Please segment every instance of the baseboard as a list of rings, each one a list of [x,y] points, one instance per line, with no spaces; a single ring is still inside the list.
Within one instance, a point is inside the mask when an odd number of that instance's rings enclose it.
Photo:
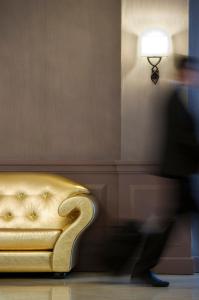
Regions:
[[[155,269],[156,272],[162,274],[182,275],[190,275],[194,273],[195,271],[194,263],[195,263],[193,258],[191,257],[175,258],[177,257],[171,258],[173,257],[164,257],[166,258],[162,258],[160,262],[156,268]],[[199,264],[199,259],[198,262]]]

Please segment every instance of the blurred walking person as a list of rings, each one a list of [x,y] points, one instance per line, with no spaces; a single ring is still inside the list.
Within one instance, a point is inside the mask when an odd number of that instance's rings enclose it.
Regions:
[[[139,257],[134,265],[132,273],[132,282],[137,278],[141,279],[144,283],[147,283],[153,286],[165,287],[169,285],[169,282],[160,280],[151,271],[158,263],[172,229],[175,223],[177,217],[183,214],[187,214],[193,212],[199,212],[199,208],[192,194],[190,180],[190,176],[198,171],[199,159],[199,145],[197,137],[195,122],[187,107],[186,100],[187,87],[192,86],[197,86],[199,81],[198,78],[198,62],[195,58],[184,56],[176,56],[176,66],[178,74],[178,79],[175,86],[167,100],[165,115],[166,122],[165,127],[165,136],[163,146],[162,159],[160,165],[160,176],[172,179],[177,182],[178,192],[171,209],[159,222],[160,230],[157,232],[145,234],[145,241],[142,246]]]

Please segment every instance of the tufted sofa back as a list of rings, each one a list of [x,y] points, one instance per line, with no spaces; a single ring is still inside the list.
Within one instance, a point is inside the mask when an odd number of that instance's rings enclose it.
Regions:
[[[88,194],[89,192],[86,188],[78,184],[63,177],[55,175],[38,173],[26,173],[22,172],[18,173],[10,172],[0,173],[0,229],[62,229],[67,223],[67,218],[59,216],[58,212],[58,208],[62,201],[74,195],[81,194]]]

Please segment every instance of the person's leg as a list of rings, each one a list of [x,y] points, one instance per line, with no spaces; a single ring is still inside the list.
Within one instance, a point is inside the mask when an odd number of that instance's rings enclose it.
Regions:
[[[125,266],[128,262],[135,254],[140,245],[142,237],[140,230],[141,224],[134,220],[129,221],[124,221],[119,225],[115,226],[111,229],[105,242],[103,251],[102,255],[102,259],[107,269],[114,274],[120,274],[123,270]]]
[[[195,203],[191,193],[189,182],[186,178],[178,179],[178,196],[176,197],[174,206],[172,210],[167,215],[168,217],[162,223],[162,229],[158,232],[153,232],[146,234],[143,240],[142,248],[140,248],[140,254],[133,268],[132,274],[132,278],[139,277],[147,279],[145,281],[155,286],[168,286],[169,283],[160,281],[155,277],[151,274],[150,270],[155,267],[158,263],[161,255],[164,249],[169,237],[175,222],[177,216],[187,213],[195,209]]]
[[[141,280],[141,282],[157,287],[165,287],[169,286],[169,282],[158,279],[155,274],[151,272],[151,269],[155,267],[158,263],[161,255],[164,249],[174,224],[175,223],[173,219],[167,220],[167,223],[163,225],[159,232],[143,233],[143,241],[138,258],[135,263],[132,271],[131,278],[133,283],[137,279]]]
[[[132,271],[132,277],[137,276],[138,276],[145,273],[155,267],[158,263],[161,255],[164,249],[174,224],[174,219],[169,219],[171,220],[167,220],[167,224],[164,225],[166,226],[159,231],[160,232],[143,233],[143,240],[141,248],[140,246],[139,256],[136,261]]]
[[[151,276],[151,269],[155,267],[158,263],[160,259],[161,255],[165,248],[165,247],[175,223],[180,207],[182,203],[178,200],[181,198],[182,188],[183,184],[179,179],[178,184],[178,189],[176,197],[170,208],[167,212],[164,212],[164,217],[161,218],[157,227],[158,230],[149,232],[147,233],[143,233],[143,242],[141,247],[139,253],[138,257],[133,266],[131,278],[147,278],[146,282],[150,283],[155,286],[167,286],[170,284],[167,282],[163,282],[154,276]]]

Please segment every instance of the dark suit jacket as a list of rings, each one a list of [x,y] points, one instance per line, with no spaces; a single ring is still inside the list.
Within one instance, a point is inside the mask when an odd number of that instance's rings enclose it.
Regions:
[[[197,140],[195,124],[193,118],[187,109],[182,100],[180,88],[176,88],[171,94],[168,99],[167,106],[166,110],[165,139],[163,147],[163,153],[161,162],[160,171],[161,175],[171,177],[184,177],[194,173],[198,170],[199,158],[199,145]]]

